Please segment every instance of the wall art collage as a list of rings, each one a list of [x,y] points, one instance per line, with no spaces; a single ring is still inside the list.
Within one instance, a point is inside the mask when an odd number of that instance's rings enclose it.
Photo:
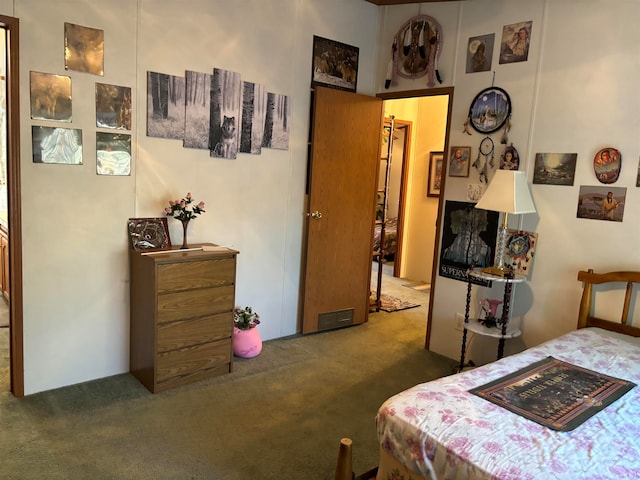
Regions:
[[[96,174],[104,175],[127,176],[131,174],[131,134],[124,131],[131,131],[131,88],[95,82],[95,104],[96,132]],[[39,121],[73,124],[72,76],[67,75],[30,71],[30,99],[31,119]],[[34,163],[51,164],[82,165],[84,161],[83,156],[83,130],[78,128],[32,124],[32,157]],[[65,63],[64,70],[82,72],[100,76],[104,76],[104,31],[65,22],[64,27]]]
[[[238,153],[260,154],[263,147],[288,151],[291,114],[291,101],[288,96],[267,91],[264,85],[243,81],[239,73],[214,67],[212,73],[189,71],[182,77],[156,72],[147,71],[147,136],[181,140],[184,148],[209,150],[210,157],[236,159]]]

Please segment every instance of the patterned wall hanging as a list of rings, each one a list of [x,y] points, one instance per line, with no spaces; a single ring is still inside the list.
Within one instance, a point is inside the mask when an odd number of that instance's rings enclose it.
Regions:
[[[621,153],[615,148],[608,147],[598,151],[594,158],[594,172],[599,182],[607,184],[615,183],[618,179],[620,173],[622,158]]]
[[[419,15],[411,18],[400,28],[394,37],[391,49],[391,57],[388,67],[385,82],[385,89],[397,85],[397,76],[409,79],[414,79],[427,75],[427,87],[434,87],[436,79],[439,83],[443,83],[436,65],[441,52],[442,44],[442,32],[440,24],[432,17],[427,15]]]
[[[470,126],[478,132],[484,134],[489,134],[495,132],[504,126],[504,132],[500,142],[505,145],[508,141],[507,133],[510,129],[510,119],[512,112],[511,100],[508,94],[504,89],[492,86],[481,91],[477,94],[471,103],[466,121],[465,120],[463,132],[472,135],[468,128]]]

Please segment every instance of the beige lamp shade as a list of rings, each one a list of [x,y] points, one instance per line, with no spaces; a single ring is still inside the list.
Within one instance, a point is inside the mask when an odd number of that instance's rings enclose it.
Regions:
[[[475,206],[475,208],[500,212],[504,212],[510,214],[518,214],[535,213],[536,209],[527,182],[526,173],[522,171],[506,170],[499,169],[495,173],[485,192]]]

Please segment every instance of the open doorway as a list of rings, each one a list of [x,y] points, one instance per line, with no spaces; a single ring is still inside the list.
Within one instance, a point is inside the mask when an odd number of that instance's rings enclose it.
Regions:
[[[393,118],[396,125],[407,127],[394,129],[394,142],[399,143],[393,146],[392,165],[388,191],[389,203],[388,217],[396,225],[398,242],[394,256],[383,265],[382,288],[383,293],[385,281],[392,282],[390,275],[402,280],[405,286],[431,291],[437,259],[437,246],[439,242],[438,220],[441,214],[440,197],[428,196],[428,184],[431,171],[430,161],[435,156],[443,159],[439,170],[440,178],[438,184],[442,191],[444,179],[444,154],[447,150],[453,92],[452,87],[413,92],[399,92],[377,95],[383,99],[384,118]],[[397,211],[397,222],[392,214]],[[375,265],[373,271],[378,272]]]
[[[7,75],[7,33],[5,28],[0,28],[0,385],[3,390],[9,389],[10,383],[10,319],[9,296],[9,237],[8,214],[8,179],[7,156],[7,118],[6,99],[7,87],[6,83]]]
[[[2,57],[1,91],[4,98],[1,114],[2,118],[3,152],[5,179],[6,212],[0,214],[4,219],[6,245],[2,252],[3,279],[2,296],[8,299],[9,321],[4,348],[8,348],[8,363],[5,370],[9,378],[2,383],[10,382],[10,390],[17,397],[24,396],[23,314],[22,278],[21,196],[20,191],[20,130],[19,93],[20,89],[19,78],[19,22],[17,18],[0,15],[0,35],[2,39],[1,53]]]

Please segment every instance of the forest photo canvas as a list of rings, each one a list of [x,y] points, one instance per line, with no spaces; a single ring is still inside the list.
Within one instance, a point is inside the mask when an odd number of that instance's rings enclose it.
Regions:
[[[193,71],[186,71],[185,119],[184,139],[183,146],[187,148],[205,149],[209,149],[210,101],[211,96],[210,93],[212,75]]]
[[[239,125],[241,114],[241,108],[240,101],[242,85],[240,73],[214,68],[212,80],[210,107],[210,156],[220,158],[235,159],[238,151]]]
[[[185,78],[154,72],[148,72],[147,136],[154,137],[177,139],[183,140],[184,136],[185,102]]]

